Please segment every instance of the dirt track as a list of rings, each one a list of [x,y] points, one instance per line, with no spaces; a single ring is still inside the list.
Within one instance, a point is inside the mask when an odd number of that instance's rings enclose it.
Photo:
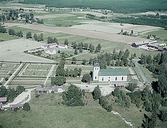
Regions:
[[[89,37],[94,38],[106,40],[116,42],[120,42],[130,44],[134,42],[141,41],[146,40],[138,37],[133,37],[121,35],[116,34],[112,33],[108,33],[100,31],[101,32],[97,31],[85,30],[76,28],[58,27],[52,27],[41,25],[23,24],[16,24],[8,23],[5,25],[10,26],[16,26],[30,29],[39,30],[45,32],[58,33],[58,32],[71,34],[76,35]]]

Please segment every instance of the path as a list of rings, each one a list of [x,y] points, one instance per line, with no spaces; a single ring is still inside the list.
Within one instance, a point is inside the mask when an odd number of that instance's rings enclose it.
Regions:
[[[30,101],[31,99],[31,91],[35,89],[35,88],[31,89],[27,89],[15,98],[13,102],[12,103],[8,103],[8,104],[1,107],[6,108],[10,107],[10,105],[15,104],[19,104],[19,103],[23,104]]]
[[[22,76],[25,71],[29,65],[28,63],[25,68],[19,73],[19,76]]]
[[[71,58],[79,56],[89,53],[87,52],[82,52],[84,53],[80,53],[76,55],[71,56],[73,57],[65,58],[68,59],[73,59]]]
[[[136,74],[134,72],[132,68],[129,68],[129,71],[132,78],[138,80],[138,78]]]
[[[7,89],[9,85],[8,85],[16,75],[21,68],[23,67],[23,63],[21,63],[17,69],[15,71],[6,82],[4,85]]]
[[[133,61],[135,65],[138,69],[142,78],[145,84],[146,83],[150,84],[151,83],[146,76],[140,64],[138,63],[139,59],[135,59],[131,60]]]
[[[132,123],[125,120],[118,112],[113,111],[111,112],[115,115],[119,115],[117,116],[121,117],[122,120],[128,125],[132,127],[133,127],[133,124]]]
[[[52,65],[52,66],[48,74],[44,83],[44,85],[45,85],[50,76],[52,72],[55,67],[55,65]]]

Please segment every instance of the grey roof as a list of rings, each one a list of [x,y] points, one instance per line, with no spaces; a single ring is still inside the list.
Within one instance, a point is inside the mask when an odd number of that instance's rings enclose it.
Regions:
[[[127,71],[125,69],[117,68],[115,69],[102,69],[100,70],[98,75],[101,76],[127,76]]]
[[[7,101],[7,97],[0,97],[0,102],[6,102]]]

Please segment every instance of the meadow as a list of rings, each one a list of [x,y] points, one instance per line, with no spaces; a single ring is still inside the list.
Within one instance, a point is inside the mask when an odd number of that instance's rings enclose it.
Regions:
[[[67,107],[61,104],[62,101],[61,94],[42,94],[37,98],[35,98],[35,93],[32,94],[32,99],[30,102],[31,109],[29,112],[21,111],[7,111],[0,114],[1,125],[8,128],[8,127],[13,128],[22,127],[27,128],[31,127],[32,128],[36,128],[37,126],[41,128],[54,128],[52,127],[61,128],[79,128],[77,127],[84,128],[111,128],[111,126],[114,128],[128,128],[129,126],[118,116],[108,112],[99,106],[98,102],[93,100],[93,99],[90,93],[86,93],[86,96],[85,101],[88,105],[81,107]],[[118,105],[114,104],[112,105],[115,111],[119,111],[119,112],[127,121],[131,121],[131,122],[134,126],[135,127],[140,126],[143,117],[142,115],[144,111],[140,112],[138,108],[137,108],[133,105],[128,109],[123,108]]]
[[[154,30],[149,32],[145,32],[141,33],[141,36],[145,38],[147,38],[148,35],[155,35],[160,37],[159,41],[160,40],[161,41],[165,41],[167,44],[166,40],[167,42],[167,35],[166,37],[167,33],[167,30],[163,29],[157,29],[159,30]]]

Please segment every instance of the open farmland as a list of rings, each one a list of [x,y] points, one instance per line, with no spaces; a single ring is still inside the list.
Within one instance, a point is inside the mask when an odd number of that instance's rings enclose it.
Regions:
[[[130,44],[137,41],[141,41],[145,40],[145,39],[137,37],[133,37],[129,36],[119,35],[115,33],[105,33],[107,32],[100,30],[102,31],[86,30],[77,28],[69,27],[52,27],[41,25],[37,25],[29,24],[25,25],[21,24],[14,24],[17,26],[25,28],[37,30],[46,32],[55,33],[65,33],[75,35],[87,37],[93,38],[106,40],[116,42],[120,42],[128,44]],[[9,23],[7,24],[11,24],[13,23]],[[91,29],[91,26],[90,27]]]
[[[29,55],[30,54],[25,54],[24,51],[31,49],[33,49],[39,47],[43,45],[43,43],[38,42],[30,40],[24,39],[15,39],[17,40],[5,41],[0,43],[1,48],[0,55],[0,60],[7,61],[18,61],[18,62],[20,61],[33,62],[31,61],[36,62],[54,62],[54,61],[47,59],[35,56]]]

